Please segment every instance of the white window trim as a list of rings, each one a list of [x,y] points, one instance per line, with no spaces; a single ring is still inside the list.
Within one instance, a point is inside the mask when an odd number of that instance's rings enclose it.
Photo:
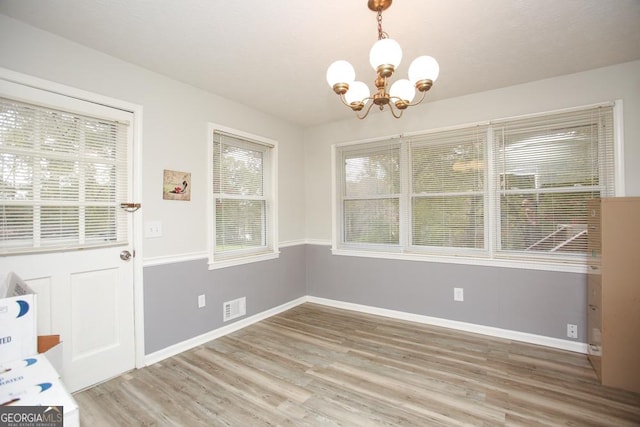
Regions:
[[[556,260],[542,259],[535,254],[530,255],[519,253],[510,258],[498,258],[495,246],[495,213],[493,208],[486,210],[485,221],[485,229],[489,230],[487,248],[476,255],[470,255],[470,250],[463,248],[455,254],[451,253],[450,248],[446,248],[442,254],[411,252],[402,247],[395,251],[390,246],[387,250],[365,250],[363,246],[355,247],[341,242],[342,225],[341,220],[341,204],[338,178],[340,173],[337,169],[340,148],[370,143],[381,142],[446,131],[480,125],[491,125],[492,121],[519,119],[577,111],[586,109],[613,105],[614,141],[614,179],[615,195],[622,198],[625,194],[624,187],[624,159],[623,104],[621,99],[613,101],[537,113],[497,119],[491,121],[472,123],[389,136],[333,144],[331,148],[332,206],[332,233],[331,250],[333,255],[386,259],[471,265],[577,273],[587,273],[586,256],[560,257]],[[489,186],[488,205],[494,206],[496,191],[489,178]],[[493,162],[489,162],[488,178],[494,173]],[[492,143],[487,143],[488,156],[492,155]],[[489,132],[494,132],[490,127]],[[381,245],[375,245],[378,249]]]
[[[207,164],[208,175],[207,194],[208,258],[208,270],[218,269],[279,258],[278,229],[278,145],[277,141],[213,123],[208,123],[207,134],[208,151]],[[267,209],[270,214],[267,218],[267,242],[271,243],[269,248],[220,257],[215,255],[216,228],[213,219],[215,215],[215,207],[213,193],[213,136],[215,130],[249,140],[255,143],[269,147],[270,174],[267,184]]]

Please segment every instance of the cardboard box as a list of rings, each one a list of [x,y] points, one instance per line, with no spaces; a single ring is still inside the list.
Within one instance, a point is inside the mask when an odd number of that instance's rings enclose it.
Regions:
[[[4,363],[0,366],[0,405],[6,404],[12,400],[15,393],[20,393],[25,388],[36,384],[48,382],[59,379],[59,375],[45,355],[33,355],[35,356]]]
[[[60,379],[60,374],[62,367],[62,345],[59,335],[37,336],[36,295],[31,288],[14,273],[9,273],[4,282],[0,283],[0,309],[0,405],[17,406],[46,406],[53,410],[59,406],[63,407],[64,426],[79,426],[79,409],[74,399],[66,390]]]
[[[57,372],[44,354],[34,356],[3,364],[0,368],[0,405],[17,406],[63,406],[64,426],[79,426],[79,409],[73,397],[68,393],[60,380]]]
[[[42,335],[38,337],[38,353],[45,355],[54,368],[59,373],[60,378],[64,378],[63,363],[63,344],[60,340],[60,335]]]
[[[28,389],[28,392],[24,393],[19,400],[11,405],[22,406],[63,406],[64,427],[71,427],[79,426],[79,408],[76,402],[70,394],[65,389],[61,381],[56,379],[41,385],[35,385]]]
[[[8,274],[5,281],[0,288],[4,289],[3,294],[7,296],[0,300],[0,363],[11,361],[33,355],[37,353],[37,340],[36,293],[13,272]]]

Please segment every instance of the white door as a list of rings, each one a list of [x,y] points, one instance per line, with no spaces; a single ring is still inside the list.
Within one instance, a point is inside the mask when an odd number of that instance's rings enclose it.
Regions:
[[[133,192],[131,175],[132,131],[125,123],[133,121],[131,113],[17,84],[0,79],[0,97],[5,99],[4,111],[0,109],[0,162],[1,181],[0,244],[0,273],[14,271],[33,288],[37,295],[38,335],[59,334],[62,342],[63,368],[61,373],[65,384],[70,391],[76,391],[135,368],[133,257],[128,259],[124,254],[135,254],[132,245],[134,213],[126,213],[118,204],[130,201]],[[60,128],[36,119],[31,127],[16,123],[12,105],[7,100],[59,110],[48,115],[62,116]],[[116,148],[89,133],[106,123],[116,123],[127,141]],[[109,157],[118,150],[119,166]],[[29,137],[15,136],[24,130],[35,134]],[[89,118],[89,124],[77,126],[85,117]],[[16,144],[10,140],[24,138]],[[40,202],[31,201],[34,195]],[[103,128],[100,134],[109,134]]]

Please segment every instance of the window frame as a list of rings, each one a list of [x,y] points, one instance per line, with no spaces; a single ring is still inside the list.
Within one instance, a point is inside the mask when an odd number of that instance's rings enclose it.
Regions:
[[[279,258],[277,210],[278,206],[277,193],[277,171],[278,145],[277,141],[209,122],[208,127],[208,156],[207,160],[208,178],[207,190],[208,194],[208,264],[210,270]],[[214,192],[214,137],[216,133],[229,136],[259,146],[263,154],[263,167],[264,193],[263,197],[251,196],[247,199],[259,199],[265,201],[264,220],[265,228],[263,232],[266,245],[258,247],[226,252],[216,252],[216,201],[220,199],[238,199],[243,197],[217,198]]]
[[[337,255],[435,262],[516,268],[583,273],[587,271],[585,255],[571,256],[545,255],[540,253],[526,254],[519,251],[508,253],[499,249],[500,229],[498,223],[500,215],[500,190],[495,182],[496,170],[494,160],[494,139],[492,122],[481,122],[373,139],[332,144],[332,211],[333,215],[332,254]],[[474,126],[487,126],[485,154],[486,175],[484,201],[485,212],[484,216],[485,244],[483,249],[457,248],[417,247],[410,244],[412,237],[407,229],[412,227],[410,214],[401,215],[401,245],[396,248],[345,244],[342,238],[341,193],[342,178],[341,163],[344,152],[366,149],[371,143],[382,146],[390,142],[400,144],[407,153],[410,149],[404,147],[411,139],[430,134],[468,128]],[[622,100],[615,101],[501,119],[495,121],[502,123],[506,121],[592,109],[599,107],[613,107],[613,170],[609,172],[613,175],[615,196],[624,196],[624,171],[622,121]],[[409,178],[411,163],[404,163],[402,173],[404,185],[401,206],[405,203],[405,209],[411,209],[411,199]]]

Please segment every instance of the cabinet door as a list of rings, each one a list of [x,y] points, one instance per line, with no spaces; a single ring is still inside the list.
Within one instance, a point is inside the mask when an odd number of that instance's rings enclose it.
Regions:
[[[602,245],[601,272],[602,285],[601,289],[602,297],[601,305],[602,381],[604,385],[640,392],[640,364],[637,359],[640,352],[640,257],[638,250],[640,239],[640,198],[624,198],[601,199]]]

